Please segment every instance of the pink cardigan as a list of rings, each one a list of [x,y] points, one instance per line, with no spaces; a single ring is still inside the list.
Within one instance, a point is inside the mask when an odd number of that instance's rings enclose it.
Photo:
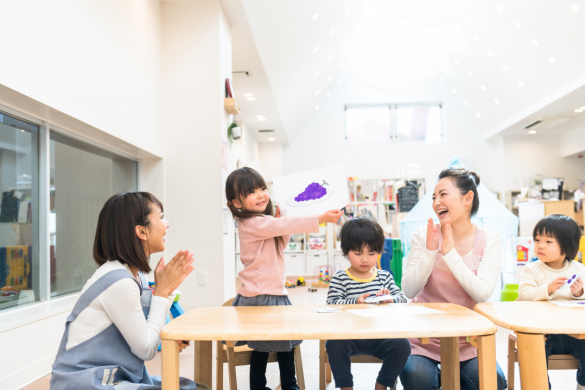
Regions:
[[[288,243],[291,234],[319,232],[318,216],[300,217],[286,217],[276,218],[269,216],[257,216],[238,222],[238,232],[240,243],[240,258],[245,268],[238,273],[242,284],[238,291],[241,296],[250,297],[264,294],[271,295],[288,295],[285,286],[285,277],[284,248]],[[280,244],[277,252],[274,237],[282,236],[285,245]]]

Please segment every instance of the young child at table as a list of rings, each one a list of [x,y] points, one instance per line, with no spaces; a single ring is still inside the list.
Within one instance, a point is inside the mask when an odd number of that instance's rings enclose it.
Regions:
[[[265,181],[259,173],[251,168],[245,167],[236,170],[229,175],[226,181],[226,192],[227,204],[233,216],[238,223],[238,234],[240,242],[240,258],[245,268],[238,275],[242,284],[233,302],[233,306],[291,305],[285,285],[285,276],[284,249],[288,242],[291,234],[317,232],[321,223],[335,223],[344,213],[340,210],[332,210],[318,216],[298,217],[280,217],[279,209],[274,212]],[[296,379],[293,348],[302,342],[298,341],[240,341],[236,345],[247,344],[253,350],[250,365],[250,390],[266,390],[266,369],[269,352],[277,352],[282,390],[299,390]]]
[[[527,301],[536,300],[585,300],[585,295],[582,277],[585,276],[585,266],[579,262],[573,261],[577,254],[581,237],[581,232],[579,227],[573,219],[564,215],[554,214],[545,217],[538,222],[533,231],[534,245],[534,251],[538,260],[524,266],[519,287],[519,300]],[[585,340],[577,339],[567,335],[555,335],[547,336],[545,348],[547,358],[553,354],[569,354],[579,359],[579,368],[577,372],[578,390],[585,390]],[[570,285],[571,279],[575,279]]]
[[[355,218],[346,222],[342,227],[340,232],[341,250],[350,262],[350,267],[344,270],[339,271],[332,277],[327,298],[327,304],[354,304],[365,303],[366,298],[370,296],[389,296],[380,303],[406,302],[406,298],[394,282],[393,276],[388,271],[375,269],[375,266],[384,246],[384,234],[382,229],[376,221],[368,218]],[[343,389],[353,389],[353,377],[351,373],[351,362],[350,357],[354,355],[368,355],[381,359],[383,363],[375,383],[375,390],[383,390],[394,385],[398,376],[407,360],[410,354],[411,348],[407,338],[399,339],[328,340],[325,344],[336,387]]]

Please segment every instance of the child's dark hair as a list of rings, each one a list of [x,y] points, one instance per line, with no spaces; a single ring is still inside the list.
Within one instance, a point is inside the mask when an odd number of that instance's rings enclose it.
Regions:
[[[456,187],[459,189],[462,195],[466,195],[470,191],[472,191],[474,196],[470,215],[473,216],[477,213],[479,206],[479,200],[477,188],[480,183],[480,178],[475,172],[469,171],[463,168],[445,168],[439,175],[439,180],[446,178],[451,178]]]
[[[382,254],[384,245],[384,233],[380,225],[374,219],[363,217],[358,217],[347,221],[343,225],[339,234],[339,238],[341,242],[341,248],[344,255],[347,256],[350,251],[354,251],[361,252],[365,246],[371,251]]]
[[[246,197],[257,189],[260,188],[266,188],[267,186],[261,175],[254,169],[247,167],[242,167],[232,172],[227,178],[225,190],[226,194],[227,204],[234,218],[238,220],[244,220],[254,216],[265,215],[274,216],[273,208],[271,200],[268,201],[267,206],[263,212],[261,213],[245,210],[244,208],[238,209],[231,203],[235,199],[243,203]]]
[[[151,271],[148,258],[141,240],[136,234],[135,227],[138,225],[146,227],[150,225],[149,216],[153,210],[153,205],[159,207],[163,212],[163,205],[155,196],[147,192],[125,192],[110,197],[104,205],[99,215],[94,242],[93,253],[94,260],[100,266],[109,261],[117,260],[124,264],[135,267],[140,271],[147,273]]]
[[[567,216],[559,214],[552,214],[541,219],[536,225],[533,231],[533,239],[536,239],[536,235],[543,235],[555,238],[559,244],[561,253],[570,261],[576,257],[579,249],[579,245],[581,237],[581,231],[577,223],[571,218]]]

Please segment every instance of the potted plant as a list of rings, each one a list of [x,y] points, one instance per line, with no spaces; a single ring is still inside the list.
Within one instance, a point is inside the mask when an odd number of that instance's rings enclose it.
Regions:
[[[228,138],[230,143],[230,147],[233,143],[233,140],[236,140],[240,138],[242,134],[241,128],[238,126],[236,122],[232,122],[228,128],[227,131]]]

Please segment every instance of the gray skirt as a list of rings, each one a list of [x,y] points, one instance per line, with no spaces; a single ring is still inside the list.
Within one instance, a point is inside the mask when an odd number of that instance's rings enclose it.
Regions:
[[[246,345],[253,350],[261,352],[288,352],[301,343],[301,340],[286,340],[280,341],[237,341],[236,346]],[[237,294],[233,302],[233,306],[266,306],[291,305],[290,299],[286,296],[270,295],[260,295],[252,297],[247,297]]]

